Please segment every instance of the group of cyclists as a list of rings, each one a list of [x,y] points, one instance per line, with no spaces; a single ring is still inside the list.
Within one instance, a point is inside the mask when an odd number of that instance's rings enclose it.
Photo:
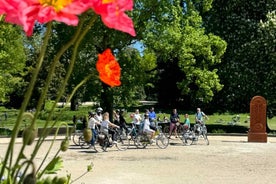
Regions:
[[[92,130],[92,134],[91,145],[94,146],[96,140],[96,136],[99,132],[99,131],[107,136],[111,135],[111,137],[113,144],[117,144],[115,135],[114,137],[115,131],[111,128],[120,128],[121,130],[125,130],[126,135],[128,132],[127,123],[124,117],[124,110],[122,109],[115,110],[113,114],[113,122],[110,121],[110,116],[108,112],[103,112],[103,109],[100,107],[93,111],[88,111],[88,120],[87,127]],[[155,122],[161,120],[157,120],[157,117],[153,107],[149,108],[151,109],[147,109],[143,115],[140,114],[139,109],[136,109],[135,112],[130,115],[132,119],[132,124],[136,126],[138,130],[148,135],[152,141],[157,130]],[[173,133],[175,134],[175,137],[178,137],[177,132],[177,128],[180,123],[180,117],[177,111],[177,109],[173,109],[170,115],[169,122],[170,126],[168,138],[170,139]],[[206,114],[202,112],[200,108],[197,108],[197,112],[195,114],[195,123],[193,131],[197,131],[197,128],[204,123],[204,118],[208,118]],[[188,113],[184,115],[185,118],[183,126],[185,130],[190,130],[191,124]]]

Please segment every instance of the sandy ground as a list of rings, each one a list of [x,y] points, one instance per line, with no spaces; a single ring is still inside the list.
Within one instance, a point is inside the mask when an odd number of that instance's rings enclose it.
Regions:
[[[93,171],[85,175],[73,183],[80,184],[89,184],[93,183],[102,184],[149,184],[153,183],[166,184],[180,184],[184,183],[197,184],[242,184],[247,183],[260,184],[271,184],[276,182],[276,137],[268,137],[268,143],[247,143],[247,136],[209,136],[210,144],[209,146],[199,144],[188,146],[183,146],[179,139],[174,138],[170,141],[170,145],[165,149],[160,149],[155,145],[151,145],[144,149],[137,149],[133,147],[125,151],[118,151],[115,147],[108,150],[108,152],[96,153],[91,149],[82,149],[71,142],[70,149],[66,152],[60,154],[64,160],[64,168],[58,173],[61,175],[71,174],[74,180],[83,174],[90,163],[93,163]],[[42,160],[51,142],[46,140],[36,159],[37,164]],[[0,138],[0,155],[3,157],[7,148],[8,139]],[[17,139],[16,150],[19,150],[21,139]],[[30,155],[33,149],[29,148],[26,151],[26,156]],[[60,144],[58,140],[53,147],[55,151]],[[54,151],[50,155],[51,158],[55,153]]]

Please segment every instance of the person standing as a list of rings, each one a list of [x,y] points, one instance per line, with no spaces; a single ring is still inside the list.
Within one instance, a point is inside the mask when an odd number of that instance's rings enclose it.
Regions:
[[[149,118],[150,122],[152,122],[156,120],[156,114],[154,110],[154,107],[151,107],[149,111]]]
[[[176,125],[179,121],[180,118],[177,112],[177,109],[173,109],[171,114],[170,117],[170,126],[169,137],[167,138],[170,138],[172,134],[173,130],[175,134],[176,139],[178,137],[177,132],[177,125]]]

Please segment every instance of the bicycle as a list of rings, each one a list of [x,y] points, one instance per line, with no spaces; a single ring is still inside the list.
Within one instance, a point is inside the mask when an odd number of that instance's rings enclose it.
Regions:
[[[83,136],[83,131],[81,130],[75,130],[74,133],[72,133],[71,137],[72,135],[72,140],[75,145],[78,146],[80,145],[79,142],[80,137]]]
[[[160,117],[158,117],[156,123],[161,126],[161,127],[163,131],[163,133],[168,134],[169,132],[170,123],[168,118],[167,117],[163,117],[163,121],[162,122]]]
[[[235,125],[239,123],[240,123],[240,116],[238,115],[236,115],[232,117],[232,121],[228,122],[228,125],[234,126]]]
[[[127,149],[128,145],[126,142],[126,140],[124,139],[122,134],[120,134],[119,130],[116,128],[111,130],[115,131],[115,135],[114,135],[116,142],[113,142],[109,134],[107,135],[101,132],[99,134],[97,137],[97,144],[96,144],[96,142],[94,147],[96,151],[99,151],[99,149],[96,145],[99,144],[98,145],[100,148],[101,149],[106,152],[108,147],[109,149],[115,145],[118,150],[123,151]]]
[[[158,123],[157,122],[156,127],[157,128],[155,136],[158,136],[155,138],[156,144],[160,149],[166,149],[169,144],[169,140],[167,136],[162,132],[162,127],[158,125]],[[135,140],[136,147],[141,149],[146,148],[148,144],[153,144],[153,140],[151,140],[147,133],[143,133],[143,132],[138,134]]]
[[[201,124],[196,124],[193,129],[194,130],[186,129],[184,128],[181,139],[184,145],[199,144],[204,144],[209,145],[209,141],[207,135],[207,128],[205,124],[203,123]]]
[[[78,144],[81,148],[85,149],[94,148],[95,151],[98,152],[102,152],[104,151],[98,143],[99,141],[99,134],[100,130],[99,132],[100,127],[98,126],[94,127],[96,128],[96,132],[94,146],[93,144],[92,146],[90,141],[87,142],[84,138],[83,133],[79,136],[78,140]]]
[[[128,131],[127,137],[128,141],[128,145],[127,148],[128,148],[133,145],[137,147],[135,141],[136,143],[136,139],[138,134],[138,129],[135,124],[132,124],[131,130],[130,128]]]

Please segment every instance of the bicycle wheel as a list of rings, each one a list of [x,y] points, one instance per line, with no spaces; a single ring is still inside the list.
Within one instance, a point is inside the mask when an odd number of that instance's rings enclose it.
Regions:
[[[209,145],[209,141],[207,135],[208,134],[203,134],[203,137],[206,143],[206,145]]]
[[[128,147],[128,141],[121,138],[123,137],[119,136],[117,139],[117,141],[116,146],[118,150],[123,151],[127,149]]]
[[[78,146],[79,146],[79,139],[82,134],[82,133],[75,132],[74,134],[73,132],[72,139],[74,144]]]
[[[130,134],[127,141],[128,143],[127,149],[128,147],[128,149],[132,146],[136,146],[135,143],[135,137],[134,136],[130,136]]]
[[[204,125],[203,124],[202,131],[202,135],[205,141],[205,144],[208,145],[209,145],[209,141],[207,135],[207,127]]]
[[[134,126],[131,130],[130,129],[126,137],[126,138],[128,142],[128,144],[127,148],[130,148],[132,146],[136,146],[135,143],[136,138],[138,133],[137,132]]]
[[[167,147],[169,144],[169,140],[167,136],[165,134],[161,133],[160,133],[156,139],[156,143],[159,148],[163,149],[167,148]]]
[[[177,126],[177,131],[178,135],[182,135],[182,134],[184,130],[183,126],[182,125],[178,125],[180,126]]]
[[[96,152],[100,152],[99,153],[104,151],[102,147],[103,140],[100,140],[97,136],[94,146],[94,150],[95,148]]]
[[[209,141],[207,135],[208,134],[201,134],[203,133],[199,134],[200,135],[196,136],[196,144],[199,145],[209,145]]]
[[[194,140],[194,137],[192,133],[191,132],[187,132],[185,133],[184,133],[181,139],[183,143],[183,144],[188,146],[192,144]]]
[[[147,142],[143,139],[143,135],[138,135],[135,140],[135,144],[137,148],[142,149],[146,148],[147,144]]]
[[[88,149],[90,147],[90,143],[86,142],[83,135],[82,134],[79,138],[79,146],[84,149]]]
[[[107,148],[109,147],[110,143],[109,142],[109,138],[106,136],[103,141],[101,145],[102,146],[102,150],[105,152],[107,152]]]
[[[170,130],[170,127],[166,125],[164,128],[163,132],[166,134],[169,134]]]

